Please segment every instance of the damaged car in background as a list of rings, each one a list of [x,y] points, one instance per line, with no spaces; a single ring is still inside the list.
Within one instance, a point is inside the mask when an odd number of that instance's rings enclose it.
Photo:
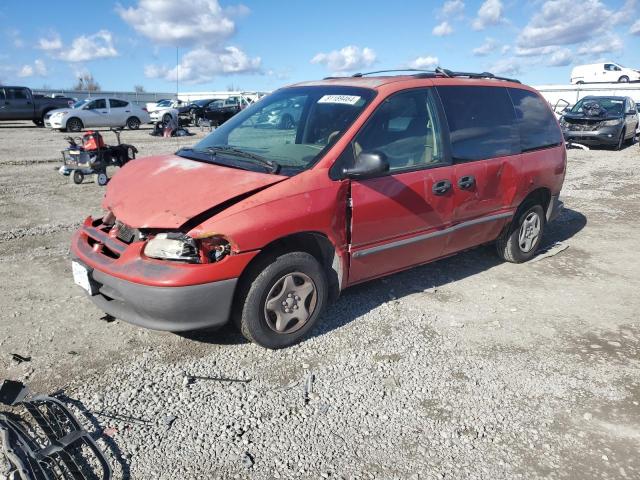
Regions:
[[[626,144],[634,142],[639,123],[637,106],[631,97],[605,96],[587,96],[578,101],[574,106],[565,110],[560,122],[566,142],[582,144],[589,146],[612,146],[619,150],[623,148]]]
[[[106,187],[103,216],[88,217],[72,237],[72,276],[98,308],[112,316],[143,327],[169,331],[186,331],[220,326],[232,319],[247,339],[268,348],[281,348],[300,342],[316,324],[328,302],[337,298],[342,289],[492,242],[501,258],[518,264],[535,257],[547,223],[557,217],[562,206],[559,196],[566,170],[566,151],[559,126],[547,102],[533,89],[511,80],[484,74],[457,73],[441,70],[408,75],[356,76],[303,83],[283,88],[242,110],[194,146],[167,155],[139,159],[124,166]]]

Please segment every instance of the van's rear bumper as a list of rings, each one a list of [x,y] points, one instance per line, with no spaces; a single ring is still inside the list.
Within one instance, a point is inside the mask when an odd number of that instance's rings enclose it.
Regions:
[[[169,331],[185,331],[220,326],[228,322],[237,279],[235,278],[196,285],[165,287],[145,285],[124,280],[107,274],[101,271],[87,267],[91,284],[95,294],[88,296],[99,309],[116,318],[149,329]]]

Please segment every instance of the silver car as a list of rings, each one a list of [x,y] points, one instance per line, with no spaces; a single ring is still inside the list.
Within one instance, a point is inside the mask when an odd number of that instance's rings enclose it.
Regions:
[[[68,130],[74,132],[80,131],[84,128],[105,127],[126,127],[133,130],[139,128],[141,124],[149,123],[150,119],[148,112],[143,108],[124,100],[107,97],[93,97],[78,101],[70,108],[59,109],[50,111],[44,118],[45,126],[53,129]]]

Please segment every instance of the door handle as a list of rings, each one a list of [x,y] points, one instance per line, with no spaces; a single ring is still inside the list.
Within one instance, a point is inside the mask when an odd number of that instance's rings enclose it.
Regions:
[[[472,188],[475,184],[475,177],[471,175],[467,175],[469,176],[464,176],[459,178],[458,183],[458,187],[463,190]]]
[[[441,180],[436,182],[435,182],[432,187],[432,192],[436,195],[444,195],[445,193],[451,189],[452,185],[450,181],[448,180]]]

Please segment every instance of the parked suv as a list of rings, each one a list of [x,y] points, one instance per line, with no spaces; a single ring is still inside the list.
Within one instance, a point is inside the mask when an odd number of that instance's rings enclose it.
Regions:
[[[265,347],[280,348],[299,342],[318,321],[328,301],[336,298],[342,289],[493,241],[501,258],[518,264],[534,257],[547,223],[560,212],[559,196],[565,175],[566,153],[560,128],[546,101],[534,90],[515,81],[442,71],[414,75],[340,78],[297,84],[277,91],[234,116],[192,148],[184,148],[172,155],[155,156],[128,163],[109,183],[103,203],[104,217],[88,217],[72,238],[73,276],[100,309],[118,318],[147,328],[176,331],[218,326],[232,318],[247,338]],[[260,121],[284,103],[303,107],[294,128],[279,128],[279,122]]]
[[[637,107],[634,101],[629,97],[603,96],[587,96],[578,101],[573,107],[565,109],[560,123],[566,140],[587,145],[604,145],[613,146],[620,151],[626,143],[633,143],[639,123]]]

